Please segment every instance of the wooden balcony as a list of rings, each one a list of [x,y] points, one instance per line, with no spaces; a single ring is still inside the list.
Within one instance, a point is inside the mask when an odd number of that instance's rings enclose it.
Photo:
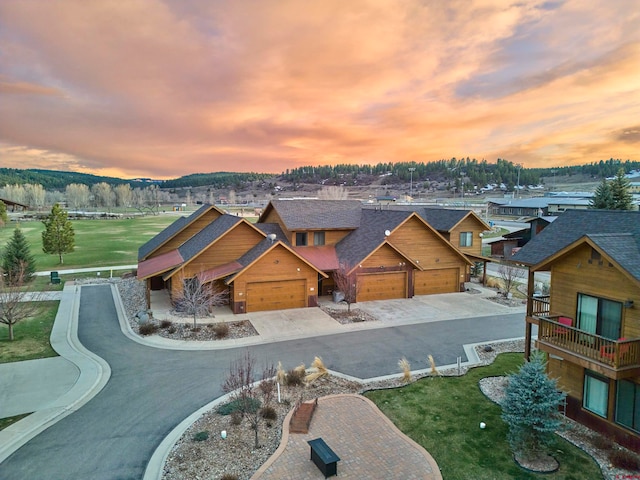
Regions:
[[[529,298],[531,305],[532,311],[531,309],[532,315],[541,316],[547,316],[550,312],[550,295],[541,296],[543,295],[536,295]]]
[[[561,324],[557,320],[559,316],[555,315],[547,315],[543,316],[533,314],[538,326],[538,348],[548,353],[553,354],[605,375],[610,378],[619,379],[640,375],[640,339],[614,340],[582,331],[577,328]]]

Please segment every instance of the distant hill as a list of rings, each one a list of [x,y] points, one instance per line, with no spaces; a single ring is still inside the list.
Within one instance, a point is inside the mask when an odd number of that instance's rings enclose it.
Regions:
[[[0,186],[11,184],[17,184],[21,185],[29,183],[42,185],[45,190],[64,190],[66,186],[73,183],[84,184],[90,187],[95,184],[103,182],[107,183],[113,186],[126,183],[130,184],[133,187],[149,185],[152,180],[126,180],[118,178],[101,176],[74,172],[61,171],[38,169],[22,169],[0,168]]]
[[[338,185],[351,186],[407,184],[411,181],[415,184],[429,182],[445,182],[458,192],[463,183],[466,190],[490,184],[503,184],[511,190],[518,182],[521,186],[541,184],[545,179],[552,178],[559,181],[563,177],[582,176],[597,181],[615,175],[621,167],[626,173],[640,169],[640,161],[609,159],[582,165],[547,168],[522,168],[510,161],[499,159],[494,162],[467,158],[443,160],[429,162],[393,162],[370,165],[341,164],[330,166],[308,166],[288,169],[279,175],[260,173],[219,172],[191,174],[170,180],[160,181],[148,179],[124,179],[71,172],[37,169],[22,169],[0,168],[0,187],[9,184],[40,184],[47,190],[64,190],[70,183],[80,183],[90,186],[103,181],[113,186],[126,183],[134,187],[145,187],[155,183],[164,189],[180,189],[202,187],[210,187],[216,189],[239,189],[251,185],[271,184],[278,181],[295,185]]]

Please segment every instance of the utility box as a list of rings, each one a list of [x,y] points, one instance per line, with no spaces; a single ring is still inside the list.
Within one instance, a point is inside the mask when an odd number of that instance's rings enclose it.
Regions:
[[[61,282],[61,280],[59,276],[57,271],[53,271],[51,272],[50,273],[50,283],[53,284],[60,284]]]

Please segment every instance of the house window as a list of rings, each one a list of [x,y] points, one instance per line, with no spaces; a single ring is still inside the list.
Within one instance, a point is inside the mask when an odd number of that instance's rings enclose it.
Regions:
[[[314,235],[314,245],[319,246],[325,245],[325,232],[315,232]]]
[[[583,407],[588,410],[596,414],[605,418],[607,417],[608,403],[608,394],[609,384],[607,379],[596,374],[590,371],[586,371],[584,379],[584,384]]]
[[[582,294],[578,294],[578,309],[577,313],[578,323],[578,328],[589,333],[603,336],[603,337],[615,340],[620,338],[622,313],[622,303],[588,295]]]
[[[616,403],[616,410],[615,421],[621,425],[636,431],[640,431],[640,384],[636,384],[627,380],[621,380],[617,382]]]
[[[473,238],[473,232],[461,232],[460,235],[460,239],[459,246],[462,247],[470,247],[472,246]]]
[[[307,235],[306,231],[301,233],[296,233],[296,245],[299,246],[305,246],[308,244],[307,241]]]

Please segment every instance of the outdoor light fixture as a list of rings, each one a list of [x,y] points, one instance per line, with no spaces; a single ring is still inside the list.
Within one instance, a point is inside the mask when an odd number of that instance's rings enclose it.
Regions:
[[[624,302],[624,307],[627,308],[632,308],[634,304],[634,301],[632,300],[628,300]]]

